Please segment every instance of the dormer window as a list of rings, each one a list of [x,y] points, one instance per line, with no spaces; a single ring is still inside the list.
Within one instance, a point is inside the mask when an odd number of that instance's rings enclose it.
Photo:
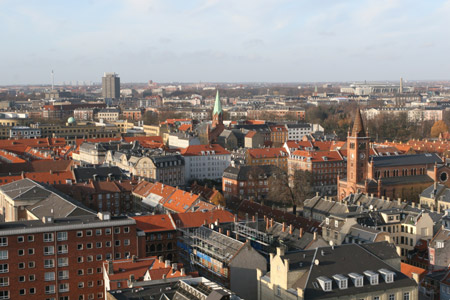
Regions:
[[[382,273],[382,277],[383,276],[386,283],[392,283],[394,281],[394,277],[395,273],[392,271],[383,268],[383,269],[378,270],[381,275]]]
[[[347,289],[348,285],[348,278],[346,276],[339,274],[333,276],[333,279],[335,279],[338,285],[339,289]]]
[[[378,285],[378,273],[368,270],[369,271],[365,271],[364,274],[365,275],[367,276],[371,285]]]
[[[352,280],[355,287],[362,287],[363,285],[363,276],[361,274],[355,273],[350,273],[349,276]]]
[[[330,278],[323,276],[321,276],[317,278],[317,280],[319,283],[323,291],[328,292],[332,290],[332,280]]]
[[[326,218],[326,225],[329,225],[329,220],[330,222],[329,218]]]
[[[336,219],[335,222],[335,227],[338,227],[339,223]]]

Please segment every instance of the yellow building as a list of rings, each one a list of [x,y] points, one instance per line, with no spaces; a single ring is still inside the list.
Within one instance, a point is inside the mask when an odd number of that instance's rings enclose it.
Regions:
[[[249,165],[273,165],[278,167],[287,173],[287,167],[288,153],[284,148],[280,147],[281,148],[256,148],[247,150],[246,159],[246,163]]]
[[[257,269],[258,293],[258,300],[286,299],[293,300],[337,299],[360,300],[418,300],[418,290],[417,283],[400,272],[400,257],[396,256],[395,247],[390,246],[387,242],[370,244],[351,244],[328,247],[321,247],[313,250],[285,253],[281,248],[277,248],[277,254],[270,254],[270,272],[264,273]],[[384,253],[380,259],[380,253]]]

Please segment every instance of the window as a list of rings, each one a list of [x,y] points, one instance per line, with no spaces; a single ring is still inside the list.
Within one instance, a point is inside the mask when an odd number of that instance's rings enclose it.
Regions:
[[[83,269],[79,269],[77,273],[79,274],[77,275],[84,275],[84,270]]]
[[[58,245],[58,254],[63,254],[68,253],[68,245]]]
[[[0,253],[0,260],[4,260],[8,259],[8,250],[1,250]]]
[[[114,230],[115,235],[116,234],[120,234],[120,227],[115,227]]]
[[[102,248],[102,242],[96,242],[96,248]]]
[[[46,272],[44,275],[44,280],[47,281],[54,281],[55,279],[55,272]]]
[[[403,300],[410,300],[410,293],[409,292],[405,292],[404,294],[403,292]]]
[[[98,261],[102,260],[102,254],[97,254],[96,259]]]
[[[25,276],[19,276],[19,282],[25,282],[26,281]]]
[[[93,248],[93,244],[91,243],[87,243],[86,246],[87,249],[92,249]]]
[[[86,236],[92,236],[92,230],[87,230],[86,232]]]
[[[78,284],[78,288],[84,288],[84,282],[79,282]]]
[[[395,300],[395,294],[389,294],[388,296],[388,300]]]
[[[129,246],[130,244],[130,240],[129,239],[125,239],[124,242],[124,246]]]
[[[96,234],[97,236],[102,235],[102,230],[100,229],[96,229]]]
[[[68,235],[67,232],[58,232],[57,235],[57,240],[59,241],[63,241],[67,240],[68,236],[67,238]]]
[[[82,263],[84,260],[83,256],[79,256],[77,259],[78,263]]]
[[[29,291],[30,294],[35,294],[36,291],[35,288],[30,288]]]
[[[115,246],[120,246],[120,240],[116,240],[115,242]]]
[[[124,229],[124,233],[129,233],[130,232],[130,228],[128,227],[124,227],[123,231]]]
[[[0,291],[0,299],[10,299],[9,295],[9,291]]]
[[[28,251],[29,256],[30,255],[34,255],[35,251],[34,252],[34,248],[29,248]]]
[[[91,255],[87,256],[87,260],[88,262],[92,262],[93,261],[93,257],[94,256]]]
[[[53,233],[44,233],[44,242],[52,242],[54,239]]]
[[[79,237],[83,237],[83,231],[77,231],[77,232],[76,236]]]
[[[26,295],[26,289],[20,289],[19,291],[19,295]]]
[[[28,268],[34,268],[35,266],[35,262],[33,261],[29,261],[28,264]]]
[[[87,274],[93,274],[93,268],[88,268],[87,270]]]
[[[45,286],[45,294],[54,294],[55,292],[55,285],[48,285],[50,286]]]
[[[64,284],[59,284],[59,292],[68,292],[69,290],[69,284],[67,283],[62,283]]]
[[[44,249],[44,255],[54,255],[54,246],[45,246]]]
[[[17,239],[18,243],[20,243],[24,242],[24,236],[18,236]]]
[[[28,242],[34,242],[34,235],[28,235],[27,238]]]
[[[6,246],[8,245],[8,241],[7,237],[0,237],[0,246]]]
[[[53,268],[54,266],[54,260],[52,259],[47,259],[45,260],[44,261],[44,268]]]
[[[0,286],[9,286],[9,277],[0,277]]]
[[[64,271],[59,271],[58,274],[58,279],[60,280],[69,279],[69,271],[67,270],[62,270]]]
[[[58,267],[61,267],[68,266],[69,262],[68,258],[66,257],[62,257],[64,258],[58,258]]]
[[[34,274],[30,274],[29,277],[29,281],[35,281],[35,275]]]
[[[110,235],[111,233],[111,228],[105,228],[105,233],[106,235]]]
[[[374,295],[373,300],[380,300],[380,297],[379,296],[375,296]]]
[[[25,263],[24,262],[20,262],[18,265],[19,270],[20,269],[24,269],[25,267]]]
[[[18,251],[18,255],[21,256],[25,255],[24,254],[24,249],[19,249]]]

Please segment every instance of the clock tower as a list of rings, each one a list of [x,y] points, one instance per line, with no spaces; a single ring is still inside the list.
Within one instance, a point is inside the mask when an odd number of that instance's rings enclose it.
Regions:
[[[355,117],[352,132],[348,134],[347,141],[347,188],[354,193],[358,191],[356,186],[364,182],[367,178],[367,174],[369,154],[369,138],[364,128],[364,126],[360,110],[358,107]]]

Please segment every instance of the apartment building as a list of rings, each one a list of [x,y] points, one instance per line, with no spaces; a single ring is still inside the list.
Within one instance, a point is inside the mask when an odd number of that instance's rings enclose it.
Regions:
[[[180,154],[184,157],[185,163],[185,178],[186,182],[192,179],[221,179],[224,171],[231,163],[231,153],[218,144],[212,144],[210,145],[198,145],[190,146],[182,150]]]
[[[102,266],[104,259],[119,259],[129,257],[136,254],[137,245],[135,220],[125,217],[112,217],[107,213],[99,213],[98,217],[88,215],[58,219],[48,216],[40,220],[21,221],[4,223],[0,225],[0,250],[2,262],[0,266],[0,298],[5,299],[21,299],[27,297],[38,299],[105,299]]]

